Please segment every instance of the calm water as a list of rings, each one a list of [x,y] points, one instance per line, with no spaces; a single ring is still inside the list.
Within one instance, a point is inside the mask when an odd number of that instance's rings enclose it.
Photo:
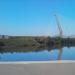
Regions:
[[[5,61],[45,61],[58,60],[75,60],[75,47],[68,48],[66,47],[64,48],[60,49],[62,48],[58,49],[50,50],[51,51],[47,50],[41,50],[40,52],[40,50],[37,52],[14,52],[12,53],[8,52],[4,53],[6,52],[2,53],[0,53],[0,62]]]

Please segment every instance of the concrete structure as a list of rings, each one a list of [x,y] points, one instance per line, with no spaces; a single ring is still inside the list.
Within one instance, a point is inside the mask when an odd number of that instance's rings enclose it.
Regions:
[[[0,63],[0,75],[75,75],[75,62],[62,62],[62,64],[59,60],[59,62],[55,61],[56,62],[13,62],[9,63],[11,62],[7,63]]]

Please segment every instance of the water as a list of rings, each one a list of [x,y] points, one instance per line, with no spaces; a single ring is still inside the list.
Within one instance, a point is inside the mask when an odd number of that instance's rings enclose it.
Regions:
[[[75,47],[69,47],[71,48],[63,47],[65,48],[54,49],[50,50],[44,49],[39,50],[41,49],[37,50],[32,51],[34,52],[28,51],[30,52],[25,51],[27,52],[21,51],[23,52],[10,52],[12,51],[8,52],[10,51],[6,52],[1,52],[0,55],[0,62],[6,62],[7,60],[7,62],[11,61],[15,62],[13,61],[45,61],[58,60],[75,60]],[[29,47],[29,49],[30,49],[30,48]]]

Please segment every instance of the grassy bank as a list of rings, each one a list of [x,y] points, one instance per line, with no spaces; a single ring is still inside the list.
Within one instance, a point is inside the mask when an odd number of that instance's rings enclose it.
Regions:
[[[12,37],[8,39],[0,39],[0,46],[25,46],[23,47],[28,46],[45,46],[48,42],[48,37]]]
[[[53,45],[58,46],[62,46],[60,45],[64,46],[69,45],[74,45],[75,47],[75,38],[64,38],[56,37],[52,38],[47,36],[48,37],[41,36],[37,37],[39,36],[34,37],[32,36],[16,36],[18,37],[15,36],[13,37],[8,38],[10,39],[0,39],[0,47],[3,46],[8,46],[21,47],[33,46],[37,46],[37,47],[42,46],[46,47],[44,46],[55,46]]]

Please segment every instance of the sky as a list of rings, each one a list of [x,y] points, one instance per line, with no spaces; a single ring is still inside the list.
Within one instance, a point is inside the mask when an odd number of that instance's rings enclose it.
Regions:
[[[63,35],[72,36],[70,35],[75,35],[75,1],[73,0],[0,0],[0,34],[3,35],[11,35],[15,36],[13,35],[20,36],[52,36],[59,35],[59,31],[58,29],[56,20],[54,14],[57,14],[61,27],[63,31]]]

